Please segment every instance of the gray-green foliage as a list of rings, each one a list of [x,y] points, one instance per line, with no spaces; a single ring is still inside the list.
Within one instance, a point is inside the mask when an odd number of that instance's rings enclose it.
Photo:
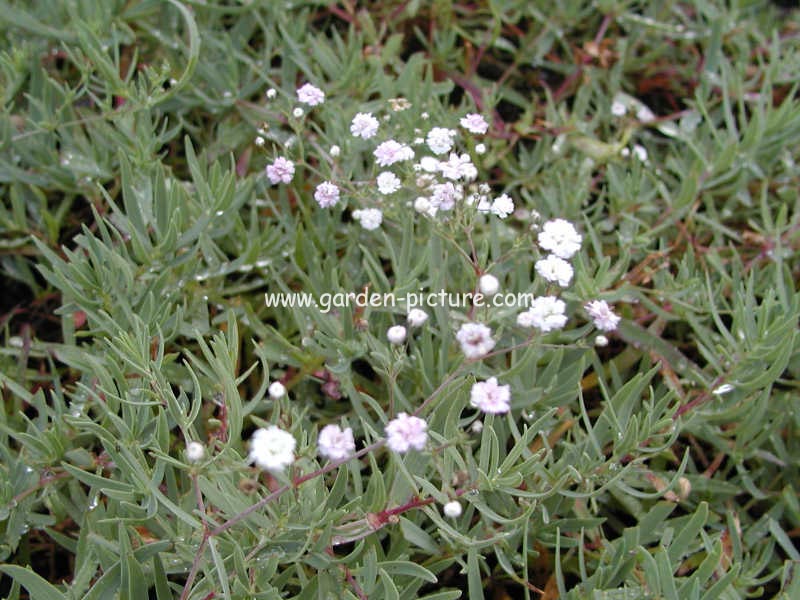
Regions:
[[[66,1],[0,2],[0,131],[0,265],[11,295],[2,308],[0,440],[0,571],[13,598],[160,598],[453,598],[506,592],[516,597],[619,598],[711,599],[766,595],[796,598],[800,503],[797,499],[800,280],[798,202],[797,16],[759,2],[386,2],[367,11],[322,2]],[[585,235],[572,286],[562,294],[571,315],[567,331],[531,339],[514,324],[515,311],[479,309],[474,318],[493,324],[501,353],[466,364],[453,338],[467,311],[436,307],[403,352],[385,343],[385,329],[406,317],[399,307],[335,309],[265,307],[263,292],[396,292],[475,289],[474,263],[491,268],[507,292],[545,292],[532,275],[536,236],[527,220],[459,220],[439,225],[401,204],[386,207],[383,228],[371,233],[312,202],[314,186],[324,179],[370,181],[372,146],[348,135],[355,110],[390,114],[388,99],[405,97],[413,108],[392,115],[393,130],[409,139],[430,125],[453,126],[474,104],[477,89],[484,114],[497,116],[480,168],[497,192],[506,191],[526,210],[575,221]],[[365,446],[380,441],[390,411],[415,411],[423,402],[430,435],[429,451],[398,456],[381,447],[317,476],[316,435],[324,424],[345,420]],[[271,422],[295,435],[298,459],[290,472],[272,477],[246,464],[248,434]],[[494,375],[513,388],[512,413],[486,417],[479,433],[468,405],[470,384]],[[625,318],[608,349],[595,348],[580,304],[600,296],[614,303]],[[269,186],[263,167],[284,152],[303,165],[291,186]],[[301,119],[289,117],[298,83],[323,86],[328,100]],[[650,124],[610,114],[613,98],[644,99],[662,118]],[[193,439],[206,443],[206,459],[192,465],[184,448]],[[284,374],[291,396],[271,400],[266,386]],[[465,512],[455,520],[442,516],[441,505],[458,495]],[[69,567],[48,584],[47,553]],[[647,162],[619,154],[634,143],[648,149]],[[353,184],[350,199],[369,199],[369,189]],[[335,166],[328,153],[334,143],[343,149]]]

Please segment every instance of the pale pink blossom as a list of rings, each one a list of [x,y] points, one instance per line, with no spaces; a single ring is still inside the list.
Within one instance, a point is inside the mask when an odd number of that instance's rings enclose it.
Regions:
[[[475,359],[483,357],[491,351],[495,346],[495,342],[491,336],[492,333],[489,327],[480,323],[465,323],[460,328],[456,335],[456,339],[459,343],[462,351],[468,359]]]
[[[342,460],[355,453],[355,444],[352,429],[348,427],[343,431],[339,425],[331,424],[326,426],[320,431],[317,442],[319,454],[333,461]]]
[[[390,139],[380,144],[373,153],[376,159],[376,163],[380,166],[388,166],[400,161],[409,160],[414,157],[414,152],[409,146]]]
[[[482,382],[477,382],[472,386],[470,396],[470,405],[486,413],[495,414],[501,414],[510,411],[510,385],[498,385],[497,377],[492,377],[487,380]]]
[[[339,200],[339,189],[336,185],[329,181],[325,181],[317,186],[315,190],[314,197],[315,199],[322,208],[333,207]]]
[[[387,445],[390,450],[399,453],[405,453],[412,449],[420,451],[424,449],[427,442],[427,424],[423,419],[401,412],[385,426],[385,431],[387,439]]]
[[[297,89],[297,97],[299,101],[310,106],[315,106],[323,103],[325,99],[325,95],[323,91],[309,83],[307,83]]]
[[[379,121],[370,113],[357,113],[353,118],[351,122],[350,131],[353,136],[360,137],[364,139],[372,138],[377,133],[379,126]]]
[[[460,125],[472,133],[479,134],[485,134],[489,127],[489,125],[482,115],[475,113],[470,113],[460,120]]]
[[[621,319],[621,317],[615,313],[605,300],[595,300],[586,304],[584,308],[592,319],[597,329],[609,332],[616,329]]]
[[[266,174],[272,184],[282,183],[286,184],[290,183],[295,172],[295,167],[293,163],[284,157],[277,157],[274,162],[266,167]]]

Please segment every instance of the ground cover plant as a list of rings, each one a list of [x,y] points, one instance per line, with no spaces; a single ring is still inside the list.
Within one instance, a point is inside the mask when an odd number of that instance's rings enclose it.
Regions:
[[[790,5],[765,1],[359,2],[164,0],[0,1],[0,193],[0,259],[3,294],[0,312],[0,596],[7,598],[428,598],[798,598],[800,372],[798,224],[800,13]]]

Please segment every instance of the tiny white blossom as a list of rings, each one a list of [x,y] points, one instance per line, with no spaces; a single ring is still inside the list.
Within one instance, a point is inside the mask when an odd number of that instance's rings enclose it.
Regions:
[[[432,207],[429,198],[422,196],[415,198],[414,205],[414,211],[421,213],[429,213]]]
[[[397,345],[403,344],[406,339],[407,331],[405,327],[401,325],[396,325],[391,327],[387,331],[387,337],[388,341],[392,344]]]
[[[506,194],[502,194],[502,195],[493,200],[491,206],[490,211],[495,215],[502,219],[503,219],[513,213],[514,209],[514,204],[512,199]]]
[[[426,156],[421,158],[419,162],[415,167],[419,164],[419,169],[429,173],[437,173],[440,169],[440,161],[434,157]]]
[[[470,113],[460,120],[460,125],[472,133],[481,134],[485,134],[489,127],[489,125],[482,115],[475,113]]]
[[[269,99],[273,99],[277,96],[277,91],[273,88],[271,88],[266,91],[266,98]]]
[[[468,359],[475,359],[483,357],[491,351],[495,346],[495,342],[491,336],[492,333],[489,327],[480,323],[465,323],[460,328],[456,335],[456,339],[459,343],[462,351]]]
[[[608,345],[609,341],[607,337],[603,335],[597,335],[594,339],[594,345],[600,347],[604,347]]]
[[[499,280],[494,275],[490,274],[483,274],[479,279],[479,290],[484,294],[488,296],[493,295],[497,293],[500,287]]]
[[[428,112],[423,112],[420,114],[420,118],[423,120],[427,120],[431,117],[430,116]]]
[[[297,89],[297,97],[299,101],[310,106],[314,106],[324,103],[325,95],[323,91],[309,83],[307,83]]]
[[[623,147],[620,151],[620,155],[625,158],[628,158],[630,155],[630,149],[626,147]]]
[[[260,147],[264,146],[265,142],[265,139],[261,136],[257,136],[254,142],[256,146]]]
[[[642,162],[647,162],[648,158],[648,153],[645,147],[638,144],[633,146],[633,153],[636,158]]]
[[[271,399],[276,400],[282,398],[286,393],[286,389],[284,385],[279,381],[273,381],[268,388],[268,393]]]
[[[339,200],[339,189],[336,185],[329,181],[325,181],[317,186],[315,190],[314,197],[315,199],[322,208],[333,207]]]
[[[387,438],[387,445],[390,450],[399,453],[405,453],[412,449],[424,450],[427,440],[427,424],[423,419],[400,412],[396,418],[390,421],[385,427],[385,431]]]
[[[407,316],[407,320],[408,324],[412,327],[419,327],[423,325],[428,319],[428,314],[424,311],[417,308],[413,308],[408,312]]]
[[[475,146],[475,150],[476,154],[482,155],[486,152],[486,148],[485,144],[481,143],[480,143]]]
[[[186,457],[189,462],[195,463],[200,461],[204,458],[205,454],[205,448],[203,444],[197,441],[190,441],[186,446]]]
[[[352,429],[349,427],[343,430],[337,425],[331,424],[322,428],[319,434],[317,443],[319,454],[333,461],[343,460],[355,453],[355,444]]]
[[[528,310],[518,315],[517,320],[518,325],[525,327],[534,327],[540,330],[544,333],[563,328],[568,318],[564,314],[566,306],[563,301],[553,296],[535,297]]]
[[[438,155],[447,153],[452,149],[454,137],[458,134],[455,130],[438,127],[434,127],[428,132],[426,139],[427,144],[431,151]]]
[[[472,386],[470,394],[470,405],[488,414],[502,414],[510,411],[510,385],[498,385],[497,378],[492,377],[487,380],[482,382],[477,382]]]
[[[542,277],[549,282],[557,282],[560,287],[567,287],[570,283],[573,276],[573,268],[567,261],[554,255],[548,255],[546,258],[538,260],[535,264],[536,272]]]
[[[385,171],[379,174],[377,178],[377,186],[380,193],[384,195],[389,195],[399,190],[402,186],[400,179],[392,172]]]
[[[333,145],[330,149],[330,155],[335,158],[339,156],[341,152],[341,148],[337,145]]]
[[[274,162],[266,167],[266,173],[271,183],[274,184],[282,183],[286,184],[290,183],[295,172],[295,168],[293,163],[284,157],[277,157]]]
[[[538,242],[539,246],[560,258],[565,259],[569,259],[580,250],[582,237],[570,222],[560,218],[548,221],[544,224],[541,231],[538,236]]]
[[[304,116],[304,111],[301,107],[297,107],[295,108],[294,108],[292,113],[293,117],[297,118],[298,119]]]
[[[483,429],[483,422],[479,419],[475,421],[471,425],[470,429],[471,429],[473,433],[481,433]]]
[[[361,209],[353,211],[352,215],[361,225],[365,230],[374,230],[380,227],[383,215],[381,209],[370,208],[366,209]]]
[[[395,163],[413,158],[414,154],[413,150],[407,145],[398,143],[397,141],[390,139],[380,144],[373,153],[376,159],[376,163],[380,166],[389,166]]]
[[[596,327],[603,331],[612,331],[616,329],[621,319],[619,315],[615,314],[606,301],[602,300],[595,300],[586,304],[584,308],[592,319]]]
[[[350,131],[353,136],[368,139],[373,137],[377,133],[379,126],[379,121],[370,113],[357,113],[353,118],[351,122]]]
[[[271,424],[268,428],[259,428],[254,432],[250,442],[249,462],[253,462],[262,469],[273,471],[282,471],[294,462],[295,458],[294,452],[296,445],[296,440],[291,434]]]
[[[622,102],[616,100],[612,102],[610,109],[612,114],[617,117],[621,117],[625,115],[627,111],[626,105]]]
[[[455,519],[459,517],[462,513],[462,506],[460,502],[456,500],[454,500],[447,503],[443,505],[443,513],[446,517]]]

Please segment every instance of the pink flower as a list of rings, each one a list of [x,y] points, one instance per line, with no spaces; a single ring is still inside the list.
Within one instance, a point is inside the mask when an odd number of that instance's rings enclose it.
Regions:
[[[408,452],[412,448],[420,451],[424,449],[427,442],[427,424],[423,419],[400,412],[396,418],[392,420],[386,425],[385,430],[387,438],[387,445],[393,452],[402,453]]]
[[[357,113],[351,121],[350,131],[353,136],[360,137],[363,139],[368,139],[372,137],[377,133],[379,126],[379,121],[370,113]]]
[[[600,300],[596,300],[588,303],[584,307],[598,329],[605,331],[612,331],[616,329],[621,319],[619,315],[615,314],[606,301]]]
[[[315,106],[323,103],[325,99],[325,94],[318,88],[308,83],[297,89],[297,96],[299,101],[310,106]]]
[[[325,181],[317,186],[315,190],[314,197],[315,199],[322,208],[332,207],[339,201],[339,189],[336,185],[329,181]]]
[[[375,149],[374,154],[376,162],[379,166],[388,166],[397,162],[411,159],[414,155],[413,150],[407,145],[398,143],[397,141],[391,139],[382,143]]]
[[[483,134],[488,130],[489,126],[484,117],[476,113],[470,113],[460,120],[460,125],[472,133]]]
[[[470,396],[470,402],[471,406],[475,407],[486,413],[497,414],[507,413],[510,409],[510,385],[498,385],[497,378],[492,377],[487,380],[482,382],[477,382],[472,386]]]
[[[272,184],[282,183],[286,184],[290,183],[293,177],[295,170],[294,164],[284,157],[277,157],[274,162],[266,167],[266,173]]]
[[[324,427],[320,432],[318,438],[318,450],[320,455],[334,461],[338,460],[342,460],[355,453],[355,444],[352,429],[348,428],[343,430],[337,425],[331,424]]]
[[[460,345],[463,353],[469,359],[481,358],[490,352],[495,347],[495,342],[491,337],[491,330],[488,326],[478,323],[464,323],[456,334],[456,338]]]

